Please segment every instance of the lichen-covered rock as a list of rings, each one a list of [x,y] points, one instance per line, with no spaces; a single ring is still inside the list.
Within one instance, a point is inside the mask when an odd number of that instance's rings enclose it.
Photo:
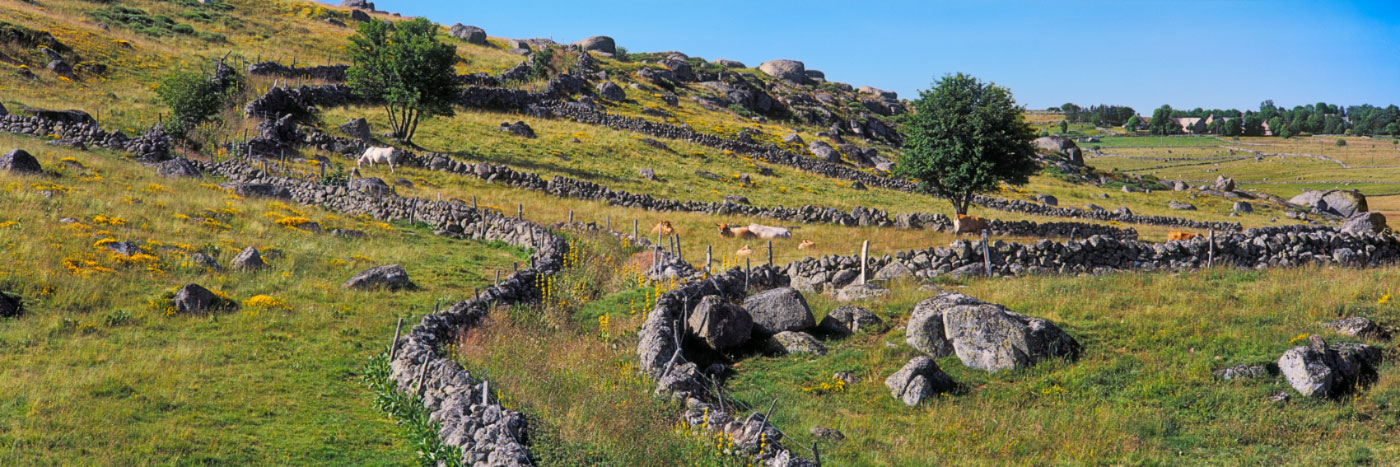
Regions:
[[[23,149],[15,149],[0,157],[0,168],[18,174],[42,174],[42,168],[37,159]]]
[[[596,89],[599,96],[605,99],[613,101],[622,101],[626,99],[626,95],[625,91],[622,87],[611,81],[603,81],[597,85]]]
[[[862,307],[851,305],[844,305],[832,310],[819,322],[818,329],[824,334],[834,337],[845,337],[862,331],[869,332],[882,332],[885,328],[885,324],[878,316]]]
[[[342,287],[351,289],[368,290],[385,289],[390,290],[413,289],[415,286],[402,266],[396,264],[370,268],[361,272],[345,282]]]
[[[200,176],[200,172],[188,159],[182,158],[175,158],[158,164],[157,169],[157,175],[169,178],[196,177]]]
[[[610,56],[616,54],[616,45],[613,38],[606,36],[592,36],[579,41],[574,44],[578,46],[585,51],[597,52],[607,54]]]
[[[1319,336],[1313,334],[1309,339],[1309,345],[1296,347],[1288,350],[1280,357],[1278,364],[1280,371],[1295,390],[1307,397],[1323,397],[1339,395],[1353,389],[1362,377],[1374,373],[1374,365],[1378,364],[1381,357],[1379,349],[1361,344],[1342,344],[1330,346]]]
[[[1384,331],[1381,327],[1371,320],[1363,317],[1351,317],[1333,321],[1321,323],[1321,326],[1332,330],[1343,336],[1352,337],[1381,337]]]
[[[230,268],[239,271],[255,271],[269,267],[263,260],[259,251],[253,247],[247,247],[238,254],[230,263]]]
[[[1047,358],[1058,357],[1076,357],[1079,351],[1079,344],[1070,336],[1048,321],[1015,313],[1000,305],[982,302],[970,297],[950,297],[957,294],[945,293],[934,303],[942,312],[946,336],[953,346],[954,352],[965,365],[992,372],[1029,366]]]
[[[811,335],[804,332],[794,331],[784,331],[776,334],[771,337],[769,343],[770,348],[782,354],[795,354],[800,353],[820,355],[825,355],[827,350],[824,346]]]
[[[947,374],[943,372],[933,360],[924,356],[913,357],[903,368],[885,379],[885,384],[891,391],[893,397],[902,401],[908,406],[914,406],[926,399],[952,390],[956,387],[955,383]]]
[[[725,301],[717,295],[711,295],[702,298],[690,313],[686,322],[688,332],[706,343],[711,349],[722,350],[741,345],[747,341],[752,333],[753,322],[748,311]]]
[[[222,298],[205,287],[192,283],[184,286],[177,291],[173,300],[176,312],[180,314],[198,313],[226,308],[234,304],[230,301]]]
[[[1345,220],[1341,229],[1341,232],[1359,235],[1369,233],[1379,233],[1384,231],[1388,228],[1386,218],[1384,214],[1377,212],[1363,212],[1352,215]]]
[[[892,293],[890,290],[871,283],[865,284],[853,284],[838,289],[834,292],[833,297],[837,302],[845,302],[869,300],[886,297]]]
[[[454,37],[476,45],[487,45],[487,34],[483,29],[475,26],[464,25],[460,23],[456,23],[449,30],[449,34]]]
[[[797,84],[805,83],[808,77],[805,71],[805,66],[802,62],[794,60],[779,59],[763,62],[758,69],[762,72],[779,79]]]
[[[815,320],[805,299],[799,291],[789,287],[781,287],[761,292],[749,297],[743,302],[743,306],[749,313],[753,320],[753,333],[768,336],[787,331],[804,331],[816,325]]]
[[[1217,370],[1212,374],[1223,380],[1262,378],[1269,376],[1270,371],[1267,365],[1259,364],[1243,364]]]
[[[354,179],[349,181],[348,186],[350,190],[368,194],[382,196],[394,194],[394,189],[378,177],[367,177]]]

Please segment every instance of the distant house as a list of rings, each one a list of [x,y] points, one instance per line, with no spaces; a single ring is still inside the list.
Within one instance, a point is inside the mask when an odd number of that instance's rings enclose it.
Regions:
[[[1273,136],[1273,133],[1267,121],[1261,122],[1264,136]]]
[[[1184,133],[1191,134],[1204,133],[1206,129],[1206,120],[1198,117],[1183,117],[1181,118],[1174,118],[1175,122],[1180,125]]]

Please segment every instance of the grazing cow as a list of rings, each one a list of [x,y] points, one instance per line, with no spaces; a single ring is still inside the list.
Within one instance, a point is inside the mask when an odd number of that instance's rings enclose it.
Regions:
[[[1193,232],[1171,231],[1168,237],[1168,241],[1180,241],[1189,240],[1195,238],[1199,236],[1199,234]]]
[[[815,243],[805,238],[798,246],[799,251],[800,250],[813,248],[815,247]]]
[[[659,233],[665,236],[669,236],[673,234],[675,230],[669,221],[662,221],[658,223],[649,231],[653,234]]]
[[[988,229],[989,225],[988,220],[976,217],[958,214],[954,222],[954,233],[977,233]]]
[[[754,251],[748,246],[750,245],[746,245],[740,249],[736,251],[735,255],[742,257],[746,257],[750,256]]]
[[[718,224],[720,236],[727,238],[757,238],[757,235],[748,228],[744,227],[733,227],[726,223]]]
[[[764,239],[771,239],[780,238],[784,239],[792,237],[791,231],[785,228],[780,227],[766,226],[754,223],[750,223],[748,227],[749,231]]]
[[[368,147],[357,161],[357,170],[367,162],[372,168],[375,164],[388,163],[392,174],[396,165],[403,160],[403,153],[395,148],[391,147]]]

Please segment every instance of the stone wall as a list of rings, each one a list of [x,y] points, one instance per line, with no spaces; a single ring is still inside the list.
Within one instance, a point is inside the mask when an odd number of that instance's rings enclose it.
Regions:
[[[1061,242],[1044,240],[1031,244],[992,242],[987,248],[993,275],[1007,276],[1034,273],[1097,273],[1118,270],[1185,270],[1213,265],[1253,268],[1322,264],[1350,266],[1373,266],[1393,263],[1400,258],[1400,241],[1390,234],[1347,234],[1328,228],[1314,228],[1310,230],[1269,228],[1216,235],[1213,255],[1210,239],[1202,237],[1190,240],[1154,244],[1095,236],[1084,240]],[[945,247],[909,251],[868,259],[867,268],[872,279],[906,277],[929,278],[939,275],[981,275],[985,266],[981,241],[958,240]],[[859,256],[826,256],[796,261],[785,267],[793,286],[807,290],[844,287],[856,280],[860,266]]]
[[[170,159],[171,140],[158,125],[140,137],[132,138],[119,131],[110,133],[95,125],[76,123],[62,123],[35,117],[12,115],[0,116],[0,131],[49,139],[51,144],[58,144],[80,148],[97,147],[132,153],[146,161],[162,161]]]
[[[346,73],[350,65],[341,64],[306,67],[287,66],[272,61],[263,61],[246,66],[248,74],[258,76],[268,76],[292,79],[317,79],[336,82],[342,82],[346,80]]]

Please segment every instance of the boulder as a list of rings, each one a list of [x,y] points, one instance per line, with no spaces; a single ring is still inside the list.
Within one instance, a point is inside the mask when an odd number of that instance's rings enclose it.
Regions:
[[[487,45],[487,36],[485,31],[479,27],[466,25],[458,23],[450,27],[449,34],[452,36],[470,43],[478,45]]]
[[[810,427],[810,432],[813,438],[833,442],[838,442],[845,439],[844,435],[839,431],[835,429],[814,425]]]
[[[779,59],[763,62],[758,69],[763,72],[769,75],[782,80],[797,84],[801,84],[805,82],[807,78],[803,62],[792,60]]]
[[[874,274],[873,280],[893,280],[911,277],[915,274],[900,261],[892,261]]]
[[[611,56],[616,54],[616,45],[613,38],[606,36],[593,36],[574,43],[574,45],[579,46],[582,50],[603,53],[607,54]]]
[[[1187,203],[1175,200],[1170,200],[1168,204],[1169,208],[1177,210],[1189,210],[1193,211],[1197,209],[1194,205]]]
[[[717,295],[710,295],[701,299],[686,319],[686,326],[689,333],[703,341],[712,349],[721,350],[739,346],[746,342],[752,333],[753,321],[748,311],[725,301]]]
[[[14,318],[19,316],[24,312],[21,297],[0,292],[0,318]]]
[[[291,199],[291,192],[287,188],[277,185],[262,183],[230,183],[221,186],[232,191],[237,195],[242,197],[249,198],[261,197],[287,199]]]
[[[745,299],[743,305],[753,319],[753,333],[760,335],[772,335],[786,331],[804,331],[816,325],[815,320],[805,299],[800,292],[790,287],[782,287],[761,292]]]
[[[1058,202],[1057,198],[1051,195],[1043,194],[1038,194],[1034,196],[1037,201],[1050,206],[1058,206]]]
[[[73,68],[66,62],[62,60],[53,60],[48,63],[46,68],[50,71],[61,76],[72,77],[73,75]]]
[[[726,68],[746,68],[745,64],[741,62],[733,60],[723,59],[717,59],[713,62],[716,64]]]
[[[823,141],[813,141],[808,147],[811,152],[818,158],[833,163],[840,163],[842,160],[841,154],[827,143]]]
[[[13,173],[20,174],[43,174],[42,168],[36,158],[23,149],[15,149],[0,157],[0,169],[7,170]]]
[[[1324,328],[1330,329],[1341,335],[1349,337],[1382,337],[1384,334],[1384,330],[1374,322],[1369,319],[1362,317],[1351,317],[1333,321],[1321,323]]]
[[[522,121],[517,121],[513,123],[509,122],[504,122],[500,124],[499,129],[513,134],[519,136],[529,138],[535,138],[536,135],[532,128]]]
[[[853,284],[837,289],[832,297],[838,302],[848,302],[874,299],[888,296],[892,293],[890,290],[868,283],[863,285]]]
[[[217,260],[208,254],[195,252],[189,256],[189,261],[193,264],[215,272],[219,272],[225,270],[222,266],[218,264]]]
[[[1172,186],[1174,191],[1180,192],[1185,191],[1189,188],[1187,184],[1183,181],[1177,181],[1173,182]]]
[[[79,125],[96,125],[96,121],[89,113],[79,110],[53,110],[34,108],[25,108],[25,111],[32,116],[45,120],[61,123]]]
[[[411,281],[406,271],[398,264],[373,267],[365,270],[343,283],[344,288],[364,290],[374,290],[381,289],[394,290],[413,289],[417,287]]]
[[[1341,228],[1341,232],[1354,234],[1358,235],[1368,233],[1379,233],[1385,231],[1387,227],[1386,217],[1382,214],[1378,212],[1360,212],[1346,219]]]
[[[974,304],[979,302],[969,296],[960,294],[940,293],[939,295],[920,301],[911,312],[909,320],[906,325],[906,343],[912,347],[933,357],[939,358],[954,354],[952,343],[945,335],[943,316],[943,309],[964,304]]]
[[[884,323],[878,316],[862,307],[850,305],[843,305],[829,312],[821,321],[818,326],[818,330],[829,336],[836,337],[845,337],[859,332],[863,329],[870,332],[882,332],[885,327]]]
[[[1033,140],[1033,144],[1039,149],[1048,153],[1062,154],[1066,156],[1070,162],[1076,165],[1083,165],[1083,160],[1081,151],[1074,141],[1057,135],[1050,135]]]
[[[201,174],[194,164],[184,158],[174,158],[157,165],[157,174],[162,177],[172,178],[193,177],[199,177]]]
[[[214,310],[229,303],[201,285],[191,283],[184,286],[177,291],[174,298],[174,305],[177,313],[182,314],[197,313]]]
[[[375,8],[374,3],[366,0],[343,0],[340,5],[344,7],[369,10],[374,12]]]
[[[105,247],[118,254],[125,257],[130,257],[142,253],[142,249],[136,243],[128,241],[116,242],[106,243]]]
[[[1280,357],[1278,364],[1280,371],[1292,387],[1304,396],[1317,398],[1340,395],[1354,388],[1356,383],[1363,378],[1374,374],[1374,365],[1378,364],[1381,357],[1380,349],[1360,344],[1342,344],[1329,346],[1320,336],[1312,335],[1309,339],[1309,345],[1296,347],[1288,350]]]
[[[1219,379],[1226,380],[1245,379],[1262,378],[1270,375],[1270,370],[1267,365],[1259,364],[1243,364],[1218,370],[1213,373]]]
[[[650,168],[644,168],[639,171],[641,177],[647,180],[653,181],[657,179],[654,169]]]
[[[738,195],[727,195],[723,197],[724,203],[729,204],[735,204],[750,205],[751,203],[747,197]]]
[[[245,271],[255,271],[269,267],[263,260],[258,250],[253,247],[247,247],[236,256],[230,263],[230,268],[234,270]]]
[[[359,178],[348,181],[348,188],[352,191],[381,196],[393,194],[394,189],[381,179],[376,177],[370,177],[366,178]]]
[[[957,294],[945,293],[933,304],[942,311],[945,333],[959,359],[967,366],[993,372],[1024,367],[1052,357],[1077,357],[1080,347],[1073,338],[1048,321],[1015,313],[998,304],[984,303],[970,297],[949,297]]]
[[[366,119],[362,118],[354,118],[339,126],[340,130],[350,137],[363,141],[369,141],[372,136],[372,131]]]
[[[1236,184],[1232,178],[1225,177],[1222,175],[1218,175],[1213,185],[1213,189],[1223,192],[1231,192],[1235,190]]]
[[[1327,190],[1325,191],[1307,191],[1290,199],[1288,203],[1315,209],[1321,212],[1344,217],[1351,217],[1357,213],[1369,211],[1365,197],[1357,190]]]
[[[622,101],[626,99],[626,93],[622,87],[611,81],[603,81],[597,85],[596,89],[599,96],[605,99],[613,101]]]
[[[860,94],[871,95],[879,97],[882,99],[887,99],[892,100],[897,99],[897,93],[892,91],[888,91],[868,86],[861,86],[856,88],[856,92]]]
[[[953,390],[957,386],[947,374],[943,372],[933,360],[924,356],[919,356],[912,359],[903,367],[885,380],[885,384],[891,391],[893,397],[902,401],[908,406],[915,406],[927,398]]]
[[[788,355],[802,353],[820,355],[826,355],[827,349],[811,335],[804,332],[794,331],[785,331],[776,334],[771,337],[768,344],[771,350],[779,353]]]
[[[1238,201],[1233,204],[1232,209],[1233,212],[1242,213],[1252,213],[1253,211],[1252,205],[1248,202],[1244,201]]]

